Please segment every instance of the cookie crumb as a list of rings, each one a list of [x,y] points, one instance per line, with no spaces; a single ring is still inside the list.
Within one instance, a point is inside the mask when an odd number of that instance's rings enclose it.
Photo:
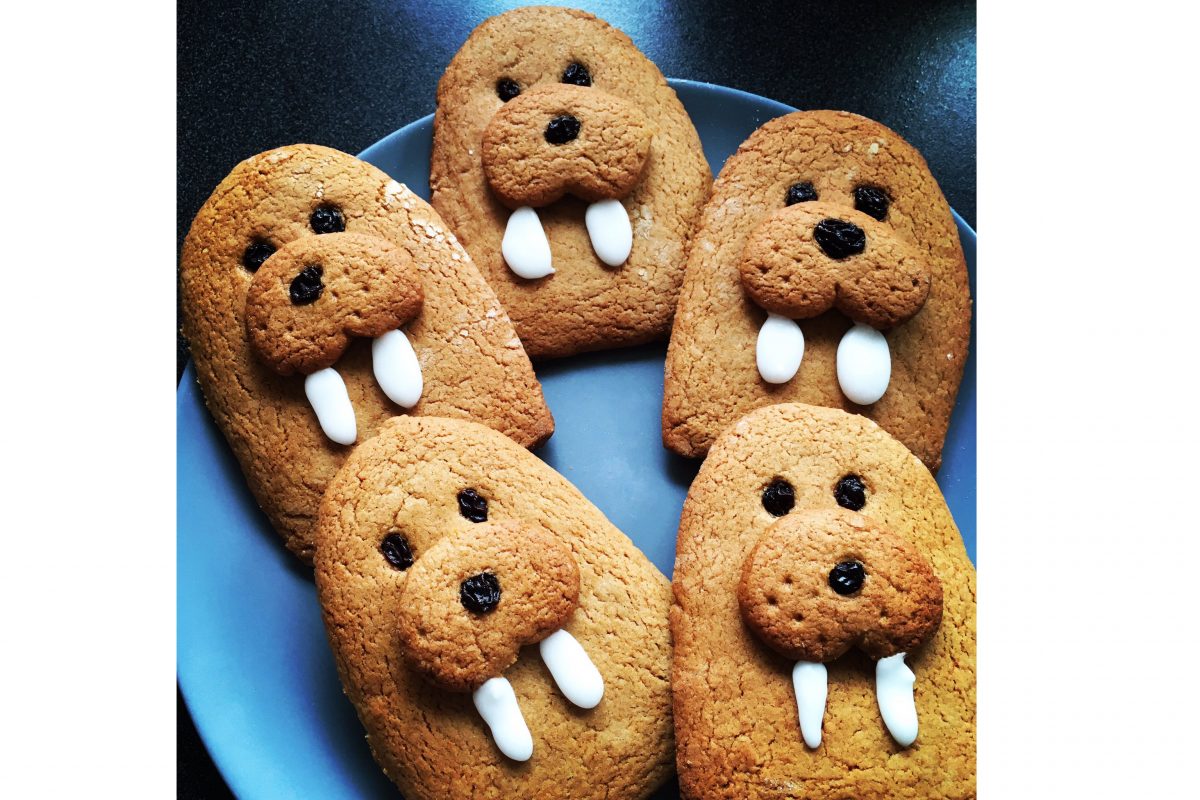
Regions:
[[[653,225],[653,217],[651,209],[648,205],[642,205],[633,216],[636,221],[634,228],[634,234],[640,238],[648,238]]]
[[[384,187],[384,192],[383,203],[388,206],[392,200],[400,199],[407,191],[406,186],[394,180],[390,180]],[[411,208],[411,204],[407,199],[403,201],[404,208]]]

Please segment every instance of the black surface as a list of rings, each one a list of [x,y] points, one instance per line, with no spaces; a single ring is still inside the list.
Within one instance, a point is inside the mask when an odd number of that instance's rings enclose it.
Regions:
[[[233,2],[221,1],[178,6],[178,239],[181,244],[190,221],[215,186],[239,160],[272,147],[299,142],[319,143],[354,153],[410,121],[433,112],[436,83],[448,61],[477,23],[518,3],[351,1],[339,4],[297,1]],[[959,2],[714,2],[710,0],[678,0],[674,2],[575,3],[623,29],[667,76],[701,80],[747,90],[802,108],[839,108],[863,114],[890,126],[922,151],[952,206],[975,227],[976,68],[974,3]],[[178,731],[179,797],[229,797],[180,701]],[[178,369],[181,374],[187,353],[180,340]]]

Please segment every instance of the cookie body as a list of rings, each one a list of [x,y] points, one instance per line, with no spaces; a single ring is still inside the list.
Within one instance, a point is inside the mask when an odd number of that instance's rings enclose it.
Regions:
[[[453,228],[500,297],[531,357],[553,357],[662,339],[669,333],[692,229],[712,181],[696,130],[664,77],[625,34],[587,13],[569,9],[529,6],[483,21],[453,58],[438,86],[431,182],[434,206]],[[508,265],[503,244],[515,208],[532,209],[547,243],[553,272],[524,278]],[[590,205],[611,201],[602,227],[625,225],[632,244],[612,257],[589,234]]]
[[[182,320],[206,403],[238,459],[254,495],[292,552],[311,562],[316,515],[322,493],[351,448],[330,439],[310,400],[308,376],[335,373],[342,381],[355,442],[368,440],[386,418],[403,413],[477,419],[530,447],[548,438],[554,426],[532,368],[500,303],[466,253],[430,206],[376,168],[336,149],[297,144],[264,153],[240,163],[216,189],[194,221],[184,245],[181,264]],[[389,331],[408,343],[411,364],[423,380],[409,409],[386,394],[377,375],[376,337]]]
[[[687,798],[970,798],[975,796],[975,572],[933,476],[905,447],[866,417],[824,407],[780,403],[751,413],[731,426],[712,447],[685,501],[678,538],[671,615],[674,655],[672,679],[680,784]],[[917,732],[911,745],[901,745],[882,712],[886,667],[899,657],[913,674]],[[798,721],[799,663],[815,662],[827,673],[827,691],[818,745],[810,747]],[[862,490],[848,499],[841,487],[852,477]],[[778,485],[787,485],[787,502],[779,502]]]
[[[423,417],[395,417],[373,439],[356,448],[330,486],[321,507],[315,578],[327,630],[347,696],[356,708],[374,756],[406,798],[641,798],[667,779],[674,767],[670,693],[669,584],[647,559],[570,484],[533,455],[492,430],[471,422]],[[551,629],[568,633],[581,646],[604,681],[603,697],[591,709],[568,701],[539,653]],[[523,762],[500,751],[472,698],[499,677],[509,685],[532,738],[532,754]]]
[[[876,122],[844,111],[795,112],[764,124],[727,160],[696,230],[667,355],[663,415],[665,446],[685,456],[702,456],[723,429],[749,411],[772,403],[797,402],[844,409],[868,416],[899,439],[931,469],[936,471],[967,354],[971,309],[966,265],[951,211],[921,155],[894,132]],[[879,334],[890,356],[890,380],[876,401],[843,390],[838,349],[852,325]],[[756,361],[756,349],[769,312],[795,322],[804,336],[799,364],[768,382]]]

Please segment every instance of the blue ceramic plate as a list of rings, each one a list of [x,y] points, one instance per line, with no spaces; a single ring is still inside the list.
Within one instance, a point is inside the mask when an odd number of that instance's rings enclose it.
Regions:
[[[233,792],[242,798],[313,797],[396,797],[395,789],[374,764],[352,706],[343,695],[322,626],[311,573],[286,551],[247,489],[234,458],[206,410],[189,365],[177,394],[178,527],[177,531],[178,611],[177,651],[179,683],[200,734]],[[685,494],[699,464],[670,454],[661,445],[660,417],[665,344],[566,359],[540,366],[538,373],[556,422],[556,433],[538,454],[579,488],[669,576],[672,570],[676,529]],[[714,174],[749,134],[767,120],[795,109],[764,98],[715,85],[676,80],[672,83],[696,125]],[[946,444],[939,481],[973,560],[975,551],[975,380],[973,345]],[[404,127],[364,151],[361,156],[427,199],[432,133],[431,115]],[[975,233],[956,216],[974,287]],[[659,797],[678,797],[672,784]]]

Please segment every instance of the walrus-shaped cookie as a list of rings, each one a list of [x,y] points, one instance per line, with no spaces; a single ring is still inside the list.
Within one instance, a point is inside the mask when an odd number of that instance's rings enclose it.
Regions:
[[[500,303],[453,235],[430,206],[376,168],[338,150],[299,144],[262,153],[239,164],[217,188],[196,217],[184,245],[181,266],[183,326],[207,405],[238,459],[256,499],[294,554],[311,562],[315,520],[322,493],[353,444],[369,438],[386,418],[403,413],[474,418],[531,447],[551,436],[553,423],[528,359]]]
[[[395,417],[351,454],[323,499],[317,535],[316,582],[326,627],[345,691],[356,708],[375,758],[407,798],[643,798],[668,778],[674,766],[670,692],[669,585],[643,554],[570,484],[532,454],[489,428],[470,422],[429,417]]]
[[[431,179],[433,205],[452,226],[502,300],[530,357],[551,357],[647,342],[667,336],[683,273],[689,237],[712,180],[697,134],[680,101],[658,70],[623,33],[585,11],[528,6],[490,18],[477,27],[449,65],[438,86]]]
[[[975,572],[933,476],[906,448],[866,417],[824,407],[781,403],[752,412],[732,425],[714,444],[689,491],[679,527],[671,615],[674,650],[672,677],[678,767],[683,795],[689,798],[974,798],[975,792]]]
[[[684,456],[702,456],[723,429],[748,411],[771,403],[800,402],[840,408],[869,416],[904,443],[932,470],[936,470],[966,359],[971,309],[966,265],[950,209],[921,155],[894,132],[866,118],[842,111],[795,112],[764,124],[726,161],[695,233],[666,361],[663,416],[663,443]]]

